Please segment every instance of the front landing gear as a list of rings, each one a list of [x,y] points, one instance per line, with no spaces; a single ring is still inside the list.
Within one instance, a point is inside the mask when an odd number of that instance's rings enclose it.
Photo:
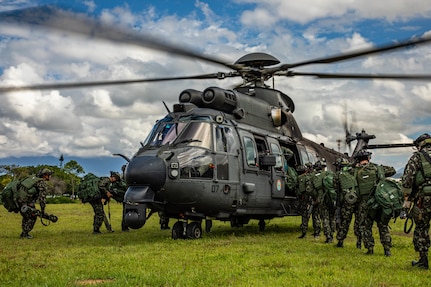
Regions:
[[[187,221],[178,221],[173,225],[172,232],[172,239],[176,240],[177,239],[198,239],[202,237],[202,231],[201,222],[193,221],[195,222],[187,223]]]

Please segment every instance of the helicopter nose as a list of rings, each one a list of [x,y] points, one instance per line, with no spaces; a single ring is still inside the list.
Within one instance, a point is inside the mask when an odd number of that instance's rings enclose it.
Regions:
[[[128,164],[125,170],[125,179],[128,185],[131,186],[143,185],[148,186],[153,190],[156,191],[163,187],[166,181],[166,177],[167,171],[165,162],[160,158],[153,156],[140,156],[132,159]]]

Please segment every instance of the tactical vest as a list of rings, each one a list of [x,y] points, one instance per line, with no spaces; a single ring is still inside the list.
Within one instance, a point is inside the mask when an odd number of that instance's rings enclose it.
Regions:
[[[374,189],[376,185],[379,178],[378,174],[378,170],[380,169],[383,177],[384,177],[384,172],[381,167],[377,165],[372,163],[368,163],[362,167],[359,167],[355,172],[356,177],[358,185],[359,194],[362,196],[366,196],[370,194]]]
[[[416,173],[415,182],[415,184],[418,188],[418,195],[421,196],[431,196],[431,164],[421,152],[418,152],[419,156],[420,156],[421,164],[422,167],[420,171]]]

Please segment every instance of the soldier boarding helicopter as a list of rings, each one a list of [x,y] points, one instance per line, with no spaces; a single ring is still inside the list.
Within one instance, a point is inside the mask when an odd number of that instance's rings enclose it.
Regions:
[[[304,73],[291,70],[298,67],[315,64],[329,64],[393,50],[413,45],[427,44],[431,38],[419,38],[394,44],[290,64],[281,64],[277,58],[265,53],[252,53],[244,56],[232,64],[213,57],[205,56],[188,49],[165,43],[153,37],[128,32],[59,10],[45,7],[41,9],[34,8],[11,13],[2,13],[8,23],[25,23],[87,35],[91,32],[92,37],[151,48],[223,66],[233,71],[201,75],[131,80],[71,83],[59,83],[23,86],[0,87],[0,92],[46,89],[57,89],[194,79],[222,79],[241,76],[243,83],[232,90],[213,86],[203,90],[187,89],[179,93],[179,102],[168,108],[166,116],[157,122],[137,152],[130,158],[120,154],[126,161],[124,176],[129,187],[124,198],[126,205],[125,222],[130,228],[138,229],[144,226],[148,218],[155,212],[177,220],[172,229],[172,238],[200,238],[202,234],[202,221],[206,222],[205,231],[210,231],[213,220],[230,222],[233,227],[242,226],[252,220],[258,220],[261,231],[265,226],[265,220],[298,214],[295,193],[286,189],[286,167],[291,168],[325,159],[329,169],[334,169],[333,162],[340,157],[350,158],[349,156],[304,138],[293,116],[295,109],[294,101],[286,94],[267,85],[266,82],[276,76],[286,77],[303,76],[344,79],[375,79],[430,80],[430,75],[379,75]],[[354,153],[363,148],[374,148],[367,142],[374,137],[363,132],[353,136],[346,132],[346,144],[358,140]],[[290,149],[289,157],[284,153]]]

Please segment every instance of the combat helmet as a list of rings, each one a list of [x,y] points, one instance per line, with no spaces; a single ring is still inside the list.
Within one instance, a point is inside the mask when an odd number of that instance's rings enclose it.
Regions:
[[[45,175],[52,175],[53,173],[50,169],[46,168],[41,169],[38,173],[37,176],[38,177],[42,178]]]
[[[362,149],[358,151],[354,156],[355,159],[360,161],[361,160],[368,159],[371,155],[372,153],[366,150]]]
[[[120,180],[121,178],[120,179],[120,174],[119,173],[114,171],[110,171],[110,177],[113,177],[117,179],[115,180]]]
[[[420,149],[426,145],[431,145],[431,136],[427,133],[423,133],[425,134],[420,135],[417,139],[413,141],[413,144],[419,149]]]
[[[317,170],[321,170],[325,168],[326,167],[326,163],[325,159],[321,159],[323,160],[319,160],[315,162],[314,167]]]

